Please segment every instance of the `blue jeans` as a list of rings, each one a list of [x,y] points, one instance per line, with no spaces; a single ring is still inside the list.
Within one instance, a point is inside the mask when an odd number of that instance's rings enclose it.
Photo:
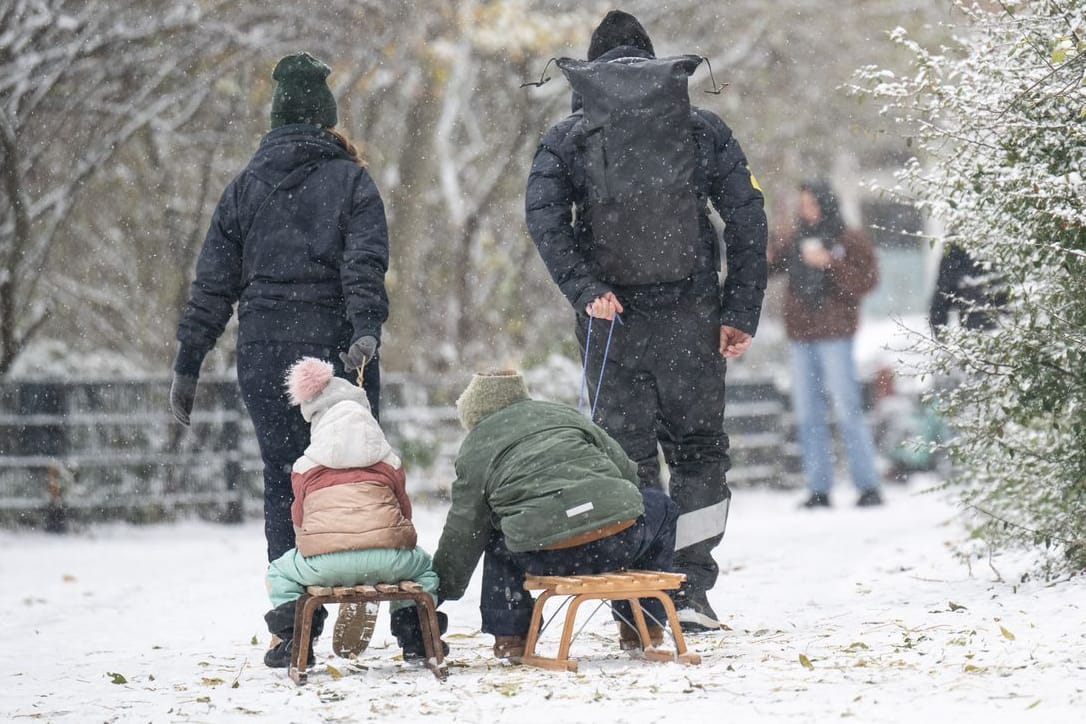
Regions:
[[[850,475],[854,485],[861,491],[878,489],[880,485],[876,467],[873,441],[863,413],[860,388],[854,366],[852,337],[811,341],[792,341],[791,346],[793,373],[792,399],[806,482],[809,490],[814,493],[828,493],[833,484],[832,444],[828,419],[827,398],[832,403],[835,419],[847,458]]]
[[[484,552],[480,608],[482,631],[494,635],[528,635],[534,599],[523,587],[525,574],[546,575],[571,575],[600,573],[627,568],[636,569],[671,571],[673,567],[677,508],[667,495],[655,488],[642,491],[645,511],[632,526],[611,536],[578,546],[563,549],[522,552],[510,552],[500,531],[495,530]],[[661,622],[666,620],[662,604],[657,599],[641,599],[641,604],[647,615]],[[632,622],[629,604],[625,601],[614,601],[615,616]]]

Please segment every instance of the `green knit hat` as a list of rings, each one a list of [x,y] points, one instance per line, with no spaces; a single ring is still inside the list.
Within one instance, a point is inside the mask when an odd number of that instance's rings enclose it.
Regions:
[[[478,423],[491,414],[509,405],[522,400],[530,399],[523,377],[514,370],[502,370],[476,373],[467,387],[457,400],[456,405],[459,418],[464,428],[470,432]]]
[[[270,117],[272,129],[292,124],[312,124],[324,127],[334,127],[338,122],[336,101],[325,81],[330,72],[329,67],[307,53],[303,52],[284,57],[277,64],[273,72],[273,78],[277,83],[274,93]]]

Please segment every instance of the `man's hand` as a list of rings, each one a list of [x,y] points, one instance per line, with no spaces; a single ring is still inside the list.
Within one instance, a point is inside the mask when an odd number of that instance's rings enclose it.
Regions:
[[[737,358],[746,351],[752,342],[752,335],[730,326],[722,325],[720,329],[720,345],[719,350],[721,355],[729,359]]]
[[[198,381],[195,377],[174,373],[170,393],[170,408],[177,421],[187,427],[190,423],[190,416],[193,406]]]
[[[372,336],[363,336],[353,342],[348,351],[339,355],[344,364],[346,370],[350,371],[354,371],[364,367],[375,355],[378,345],[376,338]]]
[[[621,314],[624,310],[621,304],[616,297],[613,292],[608,292],[589,303],[586,307],[586,313],[590,316],[601,319],[612,320],[616,313]]]

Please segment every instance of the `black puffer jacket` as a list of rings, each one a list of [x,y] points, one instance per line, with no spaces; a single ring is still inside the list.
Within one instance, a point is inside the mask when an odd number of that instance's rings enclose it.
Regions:
[[[934,332],[948,325],[951,310],[957,309],[959,313],[959,324],[968,329],[990,329],[996,325],[996,312],[1007,303],[1006,291],[1001,289],[999,281],[994,275],[986,271],[970,253],[957,244],[948,243],[941,258],[934,292],[929,309],[929,323]]]
[[[267,133],[246,169],[228,185],[216,209],[197,264],[196,275],[176,336],[182,345],[174,366],[177,373],[197,375],[203,359],[222,333],[237,302],[239,321],[238,344],[272,341],[321,344],[344,349],[355,339],[368,335],[380,339],[380,329],[389,312],[384,280],[388,265],[388,233],[382,200],[368,172],[352,160],[336,137],[312,125],[288,125]]]
[[[580,150],[577,125],[580,115],[575,113],[551,128],[543,137],[532,164],[526,192],[526,221],[531,235],[550,274],[575,309],[580,313],[592,299],[613,290],[624,305],[650,309],[669,303],[689,289],[699,292],[717,288],[720,257],[718,235],[705,212],[700,219],[704,251],[691,278],[680,282],[639,287],[615,287],[600,280],[592,255],[592,232],[583,221],[586,196],[584,158]],[[749,170],[747,160],[728,126],[716,115],[703,109],[693,108],[694,137],[698,150],[698,164],[695,178],[698,194],[710,201],[725,223],[724,246],[728,272],[721,290],[722,323],[753,334],[757,327],[766,284],[766,243],[767,229],[763,196]],[[624,45],[601,55],[599,61],[628,56],[649,57],[644,51]],[[574,111],[580,105],[574,97]]]

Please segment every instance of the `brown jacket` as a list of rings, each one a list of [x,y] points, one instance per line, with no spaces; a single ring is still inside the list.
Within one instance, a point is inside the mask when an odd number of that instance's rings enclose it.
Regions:
[[[379,426],[367,409],[354,402],[343,400],[315,418],[311,431],[311,442],[304,455],[294,463],[291,478],[295,500],[291,510],[298,551],[304,556],[344,551],[380,548],[414,549],[418,537],[411,521],[411,506],[405,490],[405,476],[400,460],[392,451]]]
[[[877,285],[878,271],[873,245],[865,233],[857,230],[846,230],[838,236],[831,250],[834,260],[826,270],[826,290],[820,304],[811,306],[802,300],[789,283],[785,299],[784,318],[787,337],[797,341],[811,341],[854,336],[857,328],[859,307],[864,296]],[[769,270],[771,274],[787,272],[791,264],[802,264],[797,245],[799,240],[794,236],[772,242],[768,250]]]

